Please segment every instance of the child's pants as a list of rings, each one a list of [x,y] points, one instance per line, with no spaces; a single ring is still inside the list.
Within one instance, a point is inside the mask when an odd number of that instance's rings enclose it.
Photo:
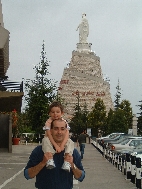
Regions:
[[[51,152],[53,154],[57,153],[56,152],[53,147],[53,146],[50,141],[48,137],[44,137],[42,140],[42,149],[44,153],[49,152]],[[68,139],[66,144],[65,145],[65,153],[69,153],[71,156],[73,154],[74,146],[74,142],[70,139]]]

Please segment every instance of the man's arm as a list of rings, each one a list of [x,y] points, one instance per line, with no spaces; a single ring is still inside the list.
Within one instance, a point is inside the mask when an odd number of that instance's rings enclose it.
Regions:
[[[39,164],[26,170],[25,169],[25,174],[27,171],[27,177],[28,175],[29,179],[34,178],[41,170],[46,164],[47,163],[41,162]]]
[[[44,153],[43,159],[40,163],[32,167],[28,168],[24,170],[24,175],[27,180],[30,179],[34,178],[41,170],[42,168],[43,170],[43,168],[46,164],[46,163],[49,159],[53,158],[53,155],[50,153],[46,153],[45,155]]]
[[[84,170],[80,170],[73,162],[73,156],[69,155],[68,155],[65,157],[65,161],[67,161],[71,164],[71,168],[75,178],[76,179],[80,181],[82,181],[84,179],[85,175],[85,174]]]
[[[77,179],[81,178],[82,174],[82,170],[78,169],[74,163],[72,163],[71,166],[72,171],[74,175],[75,179]]]

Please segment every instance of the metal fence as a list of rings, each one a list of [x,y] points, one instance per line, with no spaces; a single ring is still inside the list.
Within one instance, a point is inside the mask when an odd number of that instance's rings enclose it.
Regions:
[[[4,91],[17,92],[23,92],[23,80],[22,82],[16,81],[1,80],[0,83],[0,91]]]
[[[141,158],[134,156],[135,155],[126,154],[126,158],[124,159],[120,156],[114,153],[112,153],[114,152],[103,147],[96,141],[91,139],[91,142],[94,146],[101,154],[104,158],[105,158],[114,166],[125,175],[126,179],[135,184],[136,188],[141,189],[142,168],[141,163]]]

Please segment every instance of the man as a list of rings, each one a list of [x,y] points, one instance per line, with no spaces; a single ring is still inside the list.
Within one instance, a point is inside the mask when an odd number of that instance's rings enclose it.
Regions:
[[[78,138],[77,144],[78,146],[78,142],[79,143],[81,155],[81,159],[83,159],[84,150],[86,141],[86,139],[87,133],[86,135],[84,131],[83,130],[81,134],[80,134]]]
[[[75,149],[74,148],[73,155],[73,156],[69,155],[65,157],[65,160],[70,163],[71,167],[71,171],[69,172],[66,171],[61,168],[64,161],[64,151],[60,152],[61,153],[56,153],[53,155],[49,153],[44,154],[42,150],[42,146],[37,146],[33,151],[30,156],[29,161],[26,166],[24,171],[24,175],[26,179],[30,179],[35,177],[36,175],[36,180],[35,187],[39,189],[72,189],[73,187],[73,177],[81,182],[84,178],[85,176],[85,172],[82,165],[80,156],[77,150]],[[60,146],[65,137],[65,135],[67,131],[67,125],[65,121],[61,119],[57,119],[59,120],[53,120],[51,124],[51,132],[52,136],[56,143]],[[52,159],[52,157],[55,163],[55,168],[53,169],[46,169],[46,162],[50,159]]]

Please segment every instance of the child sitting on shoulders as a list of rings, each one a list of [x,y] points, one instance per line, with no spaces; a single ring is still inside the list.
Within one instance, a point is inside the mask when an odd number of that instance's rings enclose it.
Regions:
[[[49,114],[50,118],[46,121],[45,126],[44,125],[43,130],[45,130],[45,136],[42,141],[42,149],[44,153],[50,152],[53,156],[55,153],[59,153],[65,149],[65,156],[74,154],[73,153],[74,147],[74,143],[69,137],[69,130],[70,128],[68,124],[67,125],[67,130],[65,138],[61,145],[62,146],[58,146],[56,142],[54,140],[51,134],[50,130],[51,122],[56,119],[60,119],[62,118],[67,124],[66,120],[63,119],[62,116],[64,112],[63,111],[63,107],[60,102],[56,101],[55,101],[50,105],[49,110]],[[56,166],[53,159],[49,159],[46,164],[47,169],[51,169],[55,167]],[[62,170],[63,169],[70,172],[70,168],[71,166],[69,162],[65,161],[64,162],[62,166]],[[55,147],[55,151],[54,149]]]

